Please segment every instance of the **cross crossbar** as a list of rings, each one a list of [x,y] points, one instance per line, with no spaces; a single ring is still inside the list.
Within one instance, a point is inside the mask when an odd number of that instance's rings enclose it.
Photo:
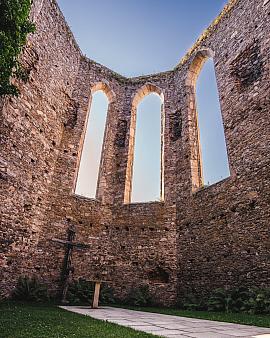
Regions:
[[[52,238],[52,241],[57,243],[62,244],[66,246],[75,247],[79,249],[89,248],[91,246],[88,244],[80,243],[76,242],[63,240],[55,238]],[[95,239],[94,238],[91,238],[91,239]],[[95,238],[96,239],[97,239],[99,238]]]

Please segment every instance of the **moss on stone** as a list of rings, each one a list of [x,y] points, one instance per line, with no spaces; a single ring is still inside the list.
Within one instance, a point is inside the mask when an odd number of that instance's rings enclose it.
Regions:
[[[180,67],[186,63],[194,52],[198,49],[205,40],[210,37],[217,28],[220,23],[230,12],[235,6],[238,2],[240,0],[230,0],[229,2],[224,8],[221,12],[214,20],[210,25],[200,36],[195,43],[180,61],[176,67],[175,68],[176,70],[179,66]]]

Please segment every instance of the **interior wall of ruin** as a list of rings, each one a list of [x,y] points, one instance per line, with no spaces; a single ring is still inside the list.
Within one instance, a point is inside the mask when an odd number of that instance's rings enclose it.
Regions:
[[[166,306],[172,304],[185,292],[207,292],[214,287],[244,284],[269,285],[269,258],[267,250],[269,243],[269,109],[269,1],[239,0],[234,7],[201,41],[184,62],[168,72],[128,79],[83,56],[54,0],[35,0],[31,15],[37,26],[37,32],[30,36],[22,58],[23,64],[31,69],[30,78],[26,84],[18,83],[21,93],[18,98],[4,99],[0,125],[1,137],[1,242],[0,262],[2,278],[0,284],[2,295],[7,295],[13,288],[19,275],[38,275],[53,291],[58,289],[64,253],[64,249],[51,241],[52,237],[65,239],[69,224],[76,226],[76,240],[90,244],[90,249],[74,252],[73,259],[75,269],[74,278],[82,277],[90,280],[98,278],[109,281],[120,297],[124,297],[130,289],[141,284],[148,284],[155,299]],[[164,178],[164,201],[144,203],[129,203],[132,169],[132,149],[137,105],[140,99],[153,91],[163,96],[164,123],[163,158]],[[214,59],[231,173],[228,179],[208,187],[202,187],[196,111],[195,82],[204,60],[213,54]],[[110,98],[96,200],[78,196],[74,192],[92,93],[101,88]]]
[[[186,116],[190,117],[191,135],[194,135],[195,123],[195,101],[194,84],[201,66],[210,51],[214,59],[231,175],[228,179],[200,190],[196,185],[199,180],[196,164],[191,166],[192,174],[190,178],[193,184],[192,192],[185,195],[178,194],[177,209],[178,231],[178,273],[179,293],[206,293],[216,287],[249,286],[269,286],[269,210],[270,158],[268,153],[270,144],[269,95],[269,37],[270,3],[265,1],[239,1],[226,19],[220,23],[216,32],[207,38],[203,44],[203,51],[194,55],[185,66],[190,70],[184,81],[182,77],[182,89],[186,85]],[[197,138],[191,145],[191,153],[197,161]]]

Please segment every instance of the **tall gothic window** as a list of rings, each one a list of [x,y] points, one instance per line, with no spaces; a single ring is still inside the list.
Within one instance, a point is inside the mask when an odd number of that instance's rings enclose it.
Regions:
[[[81,156],[80,164],[77,179],[75,192],[76,194],[90,198],[95,198],[97,188],[102,150],[106,121],[108,106],[108,97],[101,89],[93,94],[91,106],[88,118]]]
[[[132,181],[131,198],[131,202],[143,202],[156,201],[160,200],[161,196],[162,165],[161,164],[162,159],[161,134],[162,125],[161,106],[161,99],[156,93],[150,93],[139,102],[137,109],[136,116],[135,139]]]
[[[226,145],[220,104],[213,59],[209,58],[205,63],[200,73],[196,83],[196,102],[198,115],[199,139],[201,155],[202,175],[204,185],[211,185],[229,176],[230,176],[229,166]]]

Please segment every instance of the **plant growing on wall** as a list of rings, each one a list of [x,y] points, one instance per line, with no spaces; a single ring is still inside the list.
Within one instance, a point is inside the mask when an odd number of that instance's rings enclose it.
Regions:
[[[257,288],[253,287],[253,288],[240,287],[238,288],[224,289],[220,288],[213,290],[209,296],[205,298],[199,295],[190,294],[185,296],[179,303],[180,308],[183,309],[192,311],[197,310],[206,310],[216,312],[236,313],[240,312],[254,314],[270,314],[270,289]]]
[[[71,304],[78,305],[89,305],[92,303],[94,295],[94,289],[95,287],[94,282],[88,281],[82,278],[79,278],[79,279],[72,282],[69,287],[67,295],[68,302]],[[109,286],[105,284],[106,285],[102,285],[100,295],[100,304],[104,305],[113,304],[116,302],[113,289]]]
[[[11,78],[15,78],[23,80],[27,79],[26,73],[21,66],[19,62],[19,56],[23,48],[26,43],[27,35],[35,30],[34,24],[29,21],[29,17],[31,6],[31,0],[0,0],[0,96],[7,95],[18,95],[19,92],[17,87],[11,83]]]
[[[16,300],[25,301],[36,302],[40,302],[47,301],[48,299],[48,293],[46,288],[45,285],[41,284],[39,280],[35,277],[29,278],[31,277],[21,276],[18,280],[16,287],[13,291],[12,295],[12,299]]]
[[[144,284],[133,288],[132,287],[124,302],[125,304],[133,306],[143,306],[141,307],[147,306],[151,306],[151,305],[153,302],[152,298],[149,291],[149,286]]]

